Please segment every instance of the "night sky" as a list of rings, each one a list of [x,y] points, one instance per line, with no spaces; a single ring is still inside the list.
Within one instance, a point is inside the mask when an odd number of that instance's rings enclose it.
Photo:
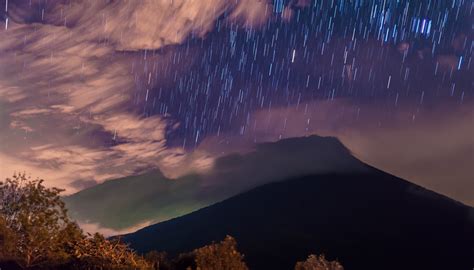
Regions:
[[[32,0],[3,0],[0,36],[0,156],[2,178],[23,170],[46,180],[47,184],[63,187],[70,193],[106,180],[141,173],[157,167],[171,178],[192,172],[205,174],[211,169],[216,158],[234,152],[249,151],[257,143],[314,134],[336,136],[360,159],[374,166],[474,206],[474,115],[473,20],[474,2],[467,0],[320,0],[316,1],[252,0],[146,0],[142,1]]]

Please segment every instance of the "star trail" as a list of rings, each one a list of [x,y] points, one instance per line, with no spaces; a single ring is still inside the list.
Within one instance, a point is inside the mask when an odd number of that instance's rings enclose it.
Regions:
[[[234,0],[154,0],[138,1],[40,0],[20,1],[2,0],[0,37],[0,156],[3,176],[19,170],[26,170],[50,179],[49,183],[66,188],[67,192],[73,192],[109,179],[142,173],[158,168],[171,179],[192,172],[201,173],[211,170],[215,159],[228,153],[247,151],[259,143],[314,134],[336,136],[359,158],[374,166],[469,203],[474,202],[472,191],[473,111],[474,77],[472,60],[474,2],[467,0],[436,1],[432,0]],[[457,179],[445,180],[455,170]]]
[[[279,16],[285,8],[283,1],[275,1],[273,12],[276,16],[260,29],[246,29],[225,20],[225,15],[216,22],[215,29],[205,39],[191,38],[171,53],[172,61],[169,65],[161,66],[149,58],[156,52],[142,51],[143,70],[134,71],[137,78],[135,93],[136,103],[142,105],[144,114],[173,115],[181,124],[178,133],[180,138],[186,138],[182,145],[194,147],[206,136],[234,128],[234,132],[251,132],[252,127],[259,124],[249,122],[251,111],[286,106],[306,106],[309,100],[332,100],[343,97],[358,102],[378,102],[396,107],[400,102],[415,102],[422,106],[427,102],[436,102],[448,98],[459,104],[472,97],[472,68],[471,64],[473,44],[470,28],[472,8],[467,1],[313,1],[304,7],[293,10],[293,18],[288,22]],[[150,83],[151,78],[169,77],[170,84]],[[190,65],[185,73],[178,73],[173,65]],[[197,59],[189,64],[191,54]]]

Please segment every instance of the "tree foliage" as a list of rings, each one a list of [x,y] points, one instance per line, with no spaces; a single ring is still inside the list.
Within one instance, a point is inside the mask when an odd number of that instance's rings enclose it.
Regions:
[[[198,270],[202,269],[211,270],[247,270],[248,268],[243,260],[244,256],[240,254],[237,250],[237,243],[235,239],[231,236],[227,236],[224,240],[219,243],[216,243],[194,250],[196,266]]]
[[[60,199],[59,194],[61,190],[54,188],[50,189],[43,186],[43,180],[29,180],[25,174],[17,174],[10,178],[0,184],[0,212],[7,228],[14,234],[14,239],[16,248],[11,256],[18,260],[21,265],[25,267],[39,266],[52,260],[57,261],[67,259],[67,255],[62,252],[68,243],[69,239],[65,237],[75,225],[67,217],[67,212],[64,204]]]
[[[330,261],[326,260],[324,255],[316,256],[318,255],[309,255],[306,261],[298,262],[296,263],[295,270],[342,270],[344,269],[340,263],[336,261]]]
[[[16,248],[17,247],[13,244],[17,241],[14,238],[15,236],[13,232],[7,225],[5,218],[2,216],[0,216],[0,258],[11,258]]]
[[[92,236],[84,234],[77,224],[68,218],[65,206],[59,195],[62,190],[55,188],[46,188],[41,179],[32,180],[24,174],[14,174],[13,178],[7,178],[4,182],[0,182],[0,243],[1,247],[0,256],[1,261],[13,260],[20,266],[24,268],[48,268],[64,266],[76,266],[80,268],[99,269],[148,268],[146,262],[125,245],[117,241],[110,241],[98,234]]]
[[[146,254],[145,257],[149,263],[153,265],[154,269],[165,270],[247,270],[248,268],[243,260],[244,256],[238,252],[236,240],[232,236],[227,236],[224,240],[218,243],[213,243],[209,245],[196,249],[191,252],[179,254],[175,259],[169,260],[165,252],[152,251]]]
[[[169,260],[168,255],[166,252],[159,252],[155,250],[152,250],[144,255],[145,259],[152,268],[152,269],[161,270],[166,270],[177,269],[176,264]]]
[[[108,240],[99,234],[97,233],[88,237],[84,237],[75,245],[74,252],[74,265],[82,269],[86,268],[89,269],[151,269],[151,266],[141,257],[136,255],[133,251],[129,249],[127,245],[122,243],[118,239],[112,240]]]

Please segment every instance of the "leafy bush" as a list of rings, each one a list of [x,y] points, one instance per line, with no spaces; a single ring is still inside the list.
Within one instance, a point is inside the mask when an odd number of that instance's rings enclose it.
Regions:
[[[149,263],[152,268],[152,269],[161,270],[169,270],[173,269],[173,267],[172,263],[168,258],[168,254],[165,252],[159,252],[155,250],[149,252],[144,255],[145,260]]]
[[[221,243],[213,244],[194,250],[195,260],[197,269],[216,270],[245,270],[249,268],[246,265],[243,260],[243,256],[237,250],[237,243],[235,239],[231,236],[227,236]]]
[[[162,268],[157,269],[190,270],[247,270],[248,268],[243,260],[243,256],[237,250],[237,242],[232,236],[227,236],[224,240],[218,243],[214,243],[194,250],[194,251],[178,255],[171,263],[166,264],[167,260],[162,258],[160,267],[165,266]]]
[[[340,263],[336,261],[327,261],[324,256],[324,255],[319,256],[315,255],[309,255],[309,256],[306,261],[296,263],[295,270],[342,270],[344,269]]]

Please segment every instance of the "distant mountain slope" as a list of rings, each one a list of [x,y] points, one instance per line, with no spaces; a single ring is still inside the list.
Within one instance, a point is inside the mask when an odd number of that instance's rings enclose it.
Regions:
[[[71,215],[81,222],[97,223],[104,228],[122,229],[149,221],[154,223],[180,216],[263,184],[297,176],[335,172],[339,173],[350,172],[361,172],[368,169],[365,165],[353,157],[347,149],[336,138],[328,137],[311,136],[300,138],[287,139],[272,143],[265,143],[257,145],[254,151],[243,154],[231,154],[217,159],[212,170],[205,174],[186,175],[177,179],[168,179],[157,170],[146,174],[108,181],[65,198],[66,203]]]
[[[304,259],[310,253],[325,253],[329,259],[339,259],[346,269],[471,269],[474,265],[474,209],[393,176],[372,168],[368,173],[312,175],[282,182],[267,184],[219,203],[179,218],[153,225],[122,237],[141,253],[154,249],[164,250],[176,255],[224,238],[227,233],[235,237],[250,269],[292,269],[296,261]]]
[[[88,222],[97,223],[104,227],[121,229],[150,220],[166,220],[172,217],[181,215],[207,205],[206,200],[202,198],[196,198],[195,196],[198,189],[199,176],[195,175],[189,175],[176,180],[172,180],[162,175],[161,172],[155,170],[142,175],[127,177],[115,180],[108,181],[65,198],[64,199],[73,218],[81,222]]]

